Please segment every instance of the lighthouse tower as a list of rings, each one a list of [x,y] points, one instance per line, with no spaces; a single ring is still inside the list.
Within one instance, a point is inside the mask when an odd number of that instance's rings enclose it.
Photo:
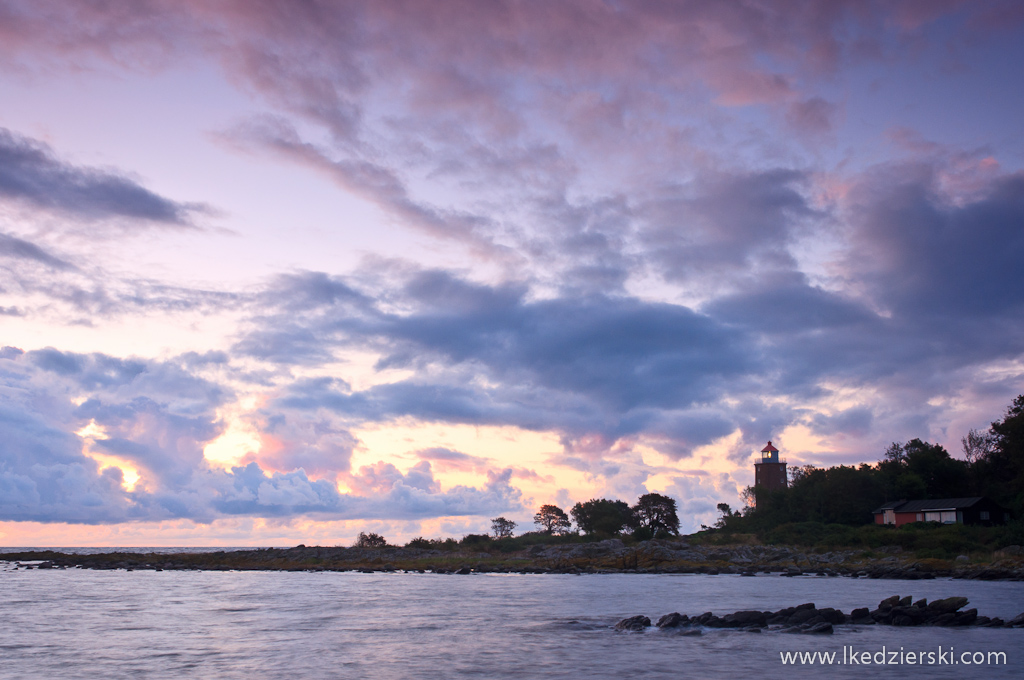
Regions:
[[[786,461],[779,458],[779,451],[769,439],[767,444],[761,451],[761,461],[755,463],[755,489],[762,489],[769,492],[787,488],[788,484],[787,480]]]

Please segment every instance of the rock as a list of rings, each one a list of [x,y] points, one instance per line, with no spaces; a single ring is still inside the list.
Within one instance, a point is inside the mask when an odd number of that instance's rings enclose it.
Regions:
[[[1009,627],[1024,627],[1024,613],[1022,613],[1004,624]]]
[[[638,615],[623,619],[615,625],[615,629],[621,631],[629,631],[638,632],[642,631],[646,628],[651,626],[651,621],[648,616]]]
[[[960,609],[968,603],[967,597],[952,597],[933,601],[927,605],[930,612],[942,614],[955,612]]]
[[[962,563],[966,563],[970,561],[970,560],[969,556],[965,555],[959,555],[955,558],[955,562]]]
[[[999,557],[1010,557],[1021,556],[1024,552],[1024,548],[1019,545],[1010,545],[1012,546],[1007,546],[999,550],[995,551],[995,555]]]
[[[677,634],[683,636],[701,636],[702,632],[700,628],[685,628],[680,630]]]
[[[881,601],[878,608],[879,610],[886,611],[899,604],[900,598],[897,594]]]
[[[859,608],[852,610],[850,616],[851,622],[860,625],[871,624],[875,621],[871,618],[869,609],[865,607],[863,608]]]
[[[812,619],[818,616],[817,610],[813,609],[799,609],[787,619],[786,623],[791,626],[798,625],[809,622]]]
[[[956,613],[953,622],[953,626],[972,626],[978,619],[978,609],[968,609],[968,610]]]
[[[458,575],[467,575],[472,573],[472,572],[471,568],[467,566],[464,566],[454,573]]]
[[[815,610],[815,603],[806,603],[796,606],[794,611],[811,610]]]
[[[767,625],[767,617],[764,612],[753,610],[744,610],[727,615],[722,619],[731,627],[744,627],[755,626],[759,627]]]
[[[679,614],[677,611],[663,616],[659,619],[656,625],[659,628],[676,628],[689,623],[689,616]]]
[[[870,612],[870,616],[875,622],[883,624],[890,624],[892,620],[892,609],[887,609],[885,610],[879,609]]]
[[[823,609],[817,610],[819,615],[826,621],[835,625],[845,623],[846,617],[842,612],[833,608],[825,608]]]
[[[900,599],[897,606],[906,607],[911,606],[912,602],[912,596],[907,596]]]
[[[834,632],[832,624],[827,622],[820,622],[806,629],[804,632],[808,634],[827,634],[831,635]]]
[[[913,606],[921,608],[923,608],[927,607],[928,602],[926,598],[923,598],[918,600],[913,603]]]

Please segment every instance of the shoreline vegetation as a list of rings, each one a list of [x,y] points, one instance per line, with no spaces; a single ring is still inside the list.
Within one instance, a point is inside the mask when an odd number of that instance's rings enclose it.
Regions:
[[[332,547],[308,546],[197,553],[144,553],[114,552],[85,555],[42,550],[0,554],[0,560],[16,568],[78,568],[108,570],[181,570],[338,571],[440,573],[464,575],[478,573],[589,574],[612,573],[685,573],[800,576],[805,575],[905,579],[929,579],[939,577],[991,580],[1024,580],[1024,548],[1016,544],[992,550],[977,540],[965,540],[962,533],[985,534],[983,527],[941,526],[886,531],[886,526],[865,534],[879,541],[877,545],[822,547],[761,543],[753,535],[709,536],[707,532],[677,538],[634,541],[627,537],[590,540],[577,536],[548,536],[537,534],[497,540],[472,535],[460,542],[449,539],[434,546]],[[937,557],[933,544],[970,547],[954,557]],[[904,538],[908,548],[890,541]]]

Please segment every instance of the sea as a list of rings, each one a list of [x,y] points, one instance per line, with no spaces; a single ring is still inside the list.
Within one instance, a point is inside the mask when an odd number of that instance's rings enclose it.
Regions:
[[[102,571],[79,569],[19,569],[0,561],[0,678],[238,678],[243,680],[322,678],[414,679],[419,678],[569,679],[680,678],[1024,678],[1024,629],[855,627],[837,626],[832,636],[706,629],[696,636],[650,628],[641,633],[617,632],[612,626],[624,617],[642,614],[653,618],[676,611],[693,616],[708,611],[724,614],[740,610],[775,610],[808,602],[849,611],[895,595],[934,599],[965,595],[980,614],[1008,619],[1024,612],[1024,583],[951,580],[908,581],[774,575],[624,574],[544,575],[320,572]]]

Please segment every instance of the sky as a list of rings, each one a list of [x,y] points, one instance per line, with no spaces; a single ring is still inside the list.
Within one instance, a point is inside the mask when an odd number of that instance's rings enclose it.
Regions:
[[[501,515],[529,530],[538,506],[663,492],[676,499],[684,532],[713,521],[720,501],[740,508],[757,453],[770,438],[791,466],[874,463],[891,442],[920,437],[960,455],[960,437],[997,419],[1024,385],[1024,4],[1011,1],[924,1],[395,0],[272,2],[268,0],[0,0],[0,546],[345,545],[365,530],[392,541],[482,533]]]

